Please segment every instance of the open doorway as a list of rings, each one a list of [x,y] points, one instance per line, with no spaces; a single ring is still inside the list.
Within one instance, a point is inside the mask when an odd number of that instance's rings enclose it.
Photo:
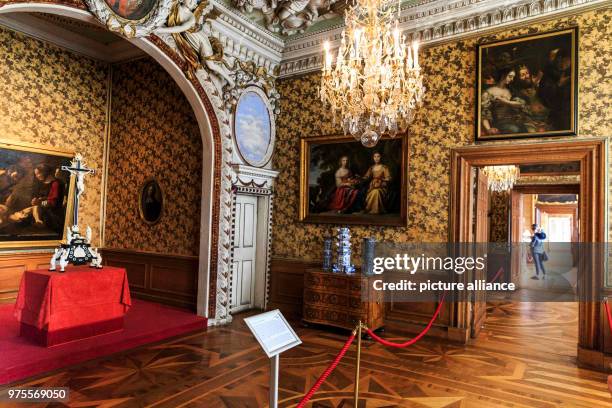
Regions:
[[[484,193],[474,190],[485,184],[478,181],[481,167],[506,165],[521,166],[540,166],[579,162],[578,174],[574,175],[578,190],[576,206],[577,240],[581,242],[605,242],[606,234],[605,204],[606,200],[606,176],[605,153],[607,148],[604,140],[581,140],[572,142],[556,142],[477,146],[455,149],[452,153],[451,168],[450,242],[482,242],[486,236],[480,225],[476,225],[474,216],[481,211],[478,206]],[[572,324],[579,329],[578,336],[572,338],[574,353],[578,342],[577,360],[580,364],[600,367],[595,358],[602,355],[600,309],[600,302],[578,302],[578,312]],[[487,313],[486,300],[472,297],[465,306],[461,304],[455,305],[455,327],[468,326],[473,339],[478,338],[483,325],[494,324],[494,316],[508,312],[499,310]],[[596,299],[600,291],[603,271],[578,266],[577,279],[581,280],[581,295]],[[505,204],[508,209],[504,219],[510,229],[512,224],[517,223],[517,214],[513,217],[509,210],[512,206],[510,194],[505,199]],[[538,320],[535,312],[524,311],[533,328],[544,328],[546,323]],[[521,193],[547,195],[555,192],[542,190],[541,183],[533,183],[539,185],[536,191],[524,191]],[[545,309],[546,313],[557,308],[541,303],[539,309]],[[553,220],[554,228],[562,228],[567,222]],[[506,275],[512,270],[512,260],[510,267],[503,268]],[[503,323],[516,327],[518,320]],[[511,237],[512,232],[507,230],[505,238]],[[507,275],[503,279],[513,279]],[[488,223],[494,217],[488,217]]]
[[[476,235],[489,241],[487,272],[487,281],[496,280],[514,284],[516,288],[505,300],[496,296],[480,300],[473,308],[482,325],[471,330],[472,338],[477,337],[482,328],[507,337],[517,346],[529,348],[534,344],[554,340],[555,347],[551,347],[550,352],[576,360],[578,337],[578,304],[575,300],[578,289],[578,255],[576,250],[579,239],[579,207],[580,187],[578,174],[569,173],[567,169],[579,169],[579,163],[558,163],[547,166],[538,166],[539,171],[547,170],[546,174],[524,171],[532,165],[518,166],[518,178],[509,190],[495,191],[479,182],[475,196],[476,206],[488,211],[474,211],[474,225],[486,229]],[[538,237],[545,255],[545,259],[534,252],[534,236]]]

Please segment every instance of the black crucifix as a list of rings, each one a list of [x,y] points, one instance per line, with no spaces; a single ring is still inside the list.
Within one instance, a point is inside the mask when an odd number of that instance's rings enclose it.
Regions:
[[[76,191],[74,196],[73,207],[73,225],[78,227],[78,219],[79,203],[80,195],[85,191],[84,182],[84,176],[88,174],[93,174],[95,170],[86,168],[82,162],[82,156],[78,153],[71,162],[71,166],[62,166],[61,169],[68,172],[72,175],[76,175]]]

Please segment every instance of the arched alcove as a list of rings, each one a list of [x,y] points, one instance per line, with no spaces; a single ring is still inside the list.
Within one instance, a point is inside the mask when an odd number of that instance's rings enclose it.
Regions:
[[[197,79],[189,80],[181,68],[168,52],[162,50],[153,37],[126,39],[142,50],[164,68],[182,91],[192,108],[197,121],[202,140],[202,182],[199,251],[197,310],[199,315],[215,318],[216,284],[219,233],[213,233],[219,230],[220,183],[215,183],[221,176],[221,140],[219,121],[207,93]],[[89,11],[72,6],[47,3],[6,3],[0,6],[0,14],[27,12],[53,14],[99,25],[99,23]]]

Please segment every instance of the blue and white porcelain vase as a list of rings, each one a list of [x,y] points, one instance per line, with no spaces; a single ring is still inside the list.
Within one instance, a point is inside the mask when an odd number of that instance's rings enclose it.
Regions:
[[[332,259],[333,255],[332,246],[332,238],[325,238],[324,242],[323,259],[323,270],[326,271],[331,271],[332,269]]]
[[[362,260],[361,271],[363,275],[369,276],[373,275],[373,265],[375,252],[375,248],[376,240],[373,238],[364,238],[362,242]]]
[[[338,228],[337,239],[337,252],[336,261],[333,267],[333,272],[338,273],[354,274],[355,268],[351,261],[351,246],[350,237],[351,237],[349,228],[344,227]]]

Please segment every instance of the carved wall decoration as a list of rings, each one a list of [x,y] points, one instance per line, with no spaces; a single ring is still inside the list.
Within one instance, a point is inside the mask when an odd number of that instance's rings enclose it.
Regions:
[[[220,15],[206,0],[198,4],[193,0],[178,1],[173,5],[165,25],[156,29],[152,32],[177,50],[186,63],[184,67],[187,75],[193,77],[198,70],[206,70],[223,96],[226,109],[231,110],[236,104],[244,89],[249,86],[258,86],[263,89],[273,108],[274,114],[278,113],[277,102],[280,96],[274,86],[275,78],[269,74],[268,69],[248,60],[243,61],[236,57],[226,55],[223,42],[218,38],[219,34],[212,31],[212,21]]]
[[[144,0],[139,2],[135,0],[124,0],[120,2],[119,0],[85,0],[90,11],[104,24],[112,31],[117,32],[129,38],[136,37],[142,37],[151,34],[155,28],[161,26],[167,20],[173,1],[174,0]]]
[[[233,74],[235,79],[235,85],[233,88],[225,87],[223,95],[227,108],[234,108],[240,97],[240,96],[245,89],[250,86],[255,86],[263,89],[274,114],[277,115],[280,111],[280,107],[278,103],[280,95],[275,86],[275,77],[269,74],[266,68],[257,65],[250,61],[243,62],[236,58],[232,67]]]

